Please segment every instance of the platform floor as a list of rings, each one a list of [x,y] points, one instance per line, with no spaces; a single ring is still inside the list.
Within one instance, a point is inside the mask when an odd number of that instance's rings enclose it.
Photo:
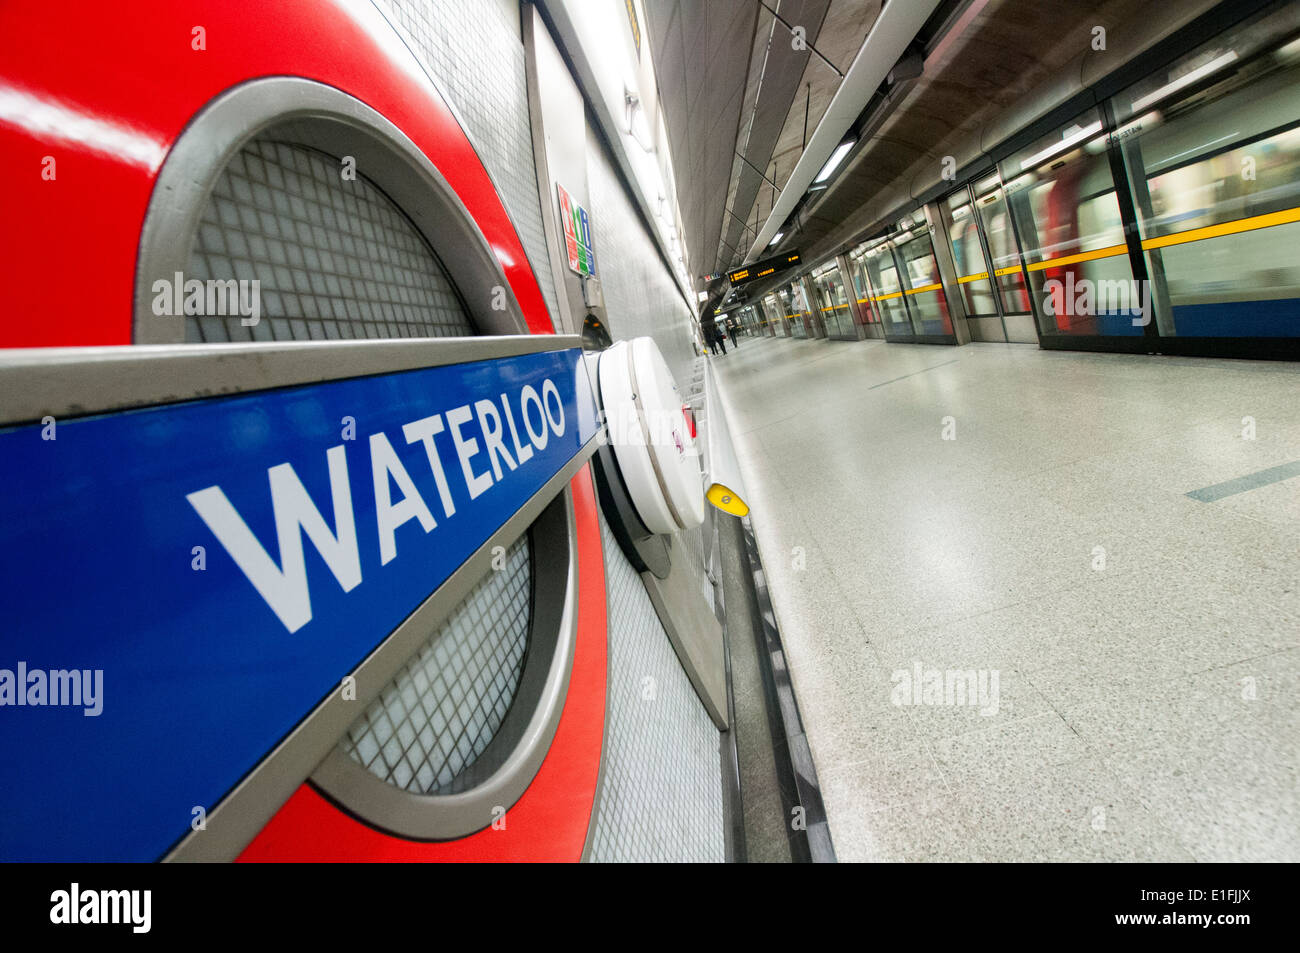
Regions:
[[[1300,860],[1300,468],[1300,414],[1300,365],[1057,352],[1021,345],[933,346],[746,338],[714,363],[751,502],[753,519],[840,860],[1141,861]],[[926,691],[951,671],[986,687],[982,700]]]

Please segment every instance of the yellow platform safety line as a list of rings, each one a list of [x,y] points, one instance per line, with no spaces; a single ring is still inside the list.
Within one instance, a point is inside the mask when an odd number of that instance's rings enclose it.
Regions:
[[[1027,265],[1027,271],[1034,272],[1044,270],[1050,267],[1060,266],[1112,257],[1126,253],[1128,249],[1126,244],[1120,244],[1091,251],[1049,259]]]
[[[1297,207],[1209,226],[1191,229],[1165,236],[1143,240],[1139,246],[1146,251],[1241,233],[1300,221],[1300,207]],[[1053,267],[1117,256],[1127,252],[1127,245],[1121,244],[1078,254],[1054,258],[1027,265],[1029,271],[1034,272]],[[1017,265],[994,273],[999,275],[1019,269]]]
[[[1235,234],[1300,221],[1300,207],[1280,211],[1236,220],[1224,223],[1192,229],[1166,236],[1144,240],[1141,244],[1144,250],[1151,250],[1196,241]]]
[[[748,515],[750,509],[746,502],[737,494],[728,487],[720,483],[713,483],[708,490],[705,496],[711,504],[729,514],[741,517]]]
[[[1143,240],[1140,247],[1146,251],[1287,224],[1300,222],[1300,207],[1293,208],[1185,231],[1165,236]],[[1028,271],[1035,272],[1054,267],[1118,256],[1127,253],[1128,247],[1125,243],[1091,251],[1048,259],[1025,266]],[[888,294],[856,299],[860,303],[889,300],[893,298],[941,289],[942,285],[938,283],[917,288]],[[998,278],[1020,272],[1021,265],[1016,264],[993,270],[993,276]],[[958,285],[989,278],[988,271],[958,277]]]

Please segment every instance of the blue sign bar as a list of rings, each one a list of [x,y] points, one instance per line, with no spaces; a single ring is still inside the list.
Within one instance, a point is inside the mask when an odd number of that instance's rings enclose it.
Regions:
[[[0,637],[0,860],[156,860],[188,833],[197,808],[210,809],[477,549],[598,433],[597,413],[580,350],[568,349],[160,406],[0,430],[0,569],[4,611]]]

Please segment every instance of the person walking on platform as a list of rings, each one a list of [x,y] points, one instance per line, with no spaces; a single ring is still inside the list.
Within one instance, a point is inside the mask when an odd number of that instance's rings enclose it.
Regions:
[[[706,337],[711,353],[718,356],[720,347],[722,355],[726,353],[726,346],[724,336],[718,327],[716,321],[706,324]]]
[[[732,343],[733,348],[738,347],[737,339],[738,333],[738,326],[736,322],[732,321],[728,321],[727,326],[727,332]]]

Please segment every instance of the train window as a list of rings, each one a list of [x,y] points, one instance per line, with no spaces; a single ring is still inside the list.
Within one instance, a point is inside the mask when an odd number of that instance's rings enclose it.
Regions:
[[[1300,39],[1285,40],[1244,63],[1245,40],[1224,36],[1160,76],[1161,85],[1152,91],[1150,82],[1119,96],[1117,109],[1133,117],[1117,132],[1135,200],[1141,238],[1156,299],[1155,315],[1160,334],[1188,337],[1291,337],[1300,334],[1300,117]],[[1291,28],[1299,17],[1290,12]]]
[[[1092,109],[1062,129],[1000,164],[1014,226],[1020,236],[1031,283],[1030,295],[1044,335],[1142,335],[1141,292],[1134,284],[1116,190],[1099,113]]]
[[[341,743],[344,753],[379,779],[411,793],[437,794],[455,791],[457,782],[487,747],[501,725],[518,688],[527,649],[531,610],[531,550],[526,536],[505,551],[500,568],[492,568],[352,726]]]
[[[186,316],[185,337],[192,342],[467,336],[476,331],[448,275],[410,219],[364,174],[342,175],[345,164],[338,158],[301,145],[261,138],[251,141],[233,156],[215,183],[195,235],[187,275],[202,281],[254,279],[260,283],[259,322],[249,327],[241,314]]]

